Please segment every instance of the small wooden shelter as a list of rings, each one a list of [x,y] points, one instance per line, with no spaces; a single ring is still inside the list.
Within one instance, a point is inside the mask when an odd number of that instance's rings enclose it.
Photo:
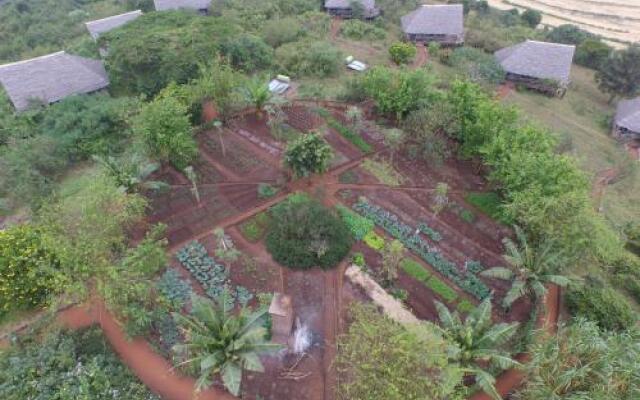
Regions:
[[[462,4],[451,4],[449,5],[423,5],[411,13],[406,15],[401,18],[401,24],[406,39],[413,42],[425,43],[436,42],[446,46],[456,46],[464,44],[464,13]]]

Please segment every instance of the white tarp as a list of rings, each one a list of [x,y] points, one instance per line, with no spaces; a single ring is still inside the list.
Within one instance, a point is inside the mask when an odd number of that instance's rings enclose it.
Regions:
[[[278,94],[282,94],[288,90],[290,86],[290,84],[286,82],[284,82],[278,79],[273,79],[269,84],[269,90],[273,93]]]

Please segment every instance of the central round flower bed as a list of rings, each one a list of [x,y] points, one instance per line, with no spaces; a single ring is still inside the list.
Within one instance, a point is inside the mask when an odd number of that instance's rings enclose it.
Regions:
[[[327,269],[337,265],[350,251],[353,241],[350,231],[340,218],[331,210],[326,208],[318,201],[304,194],[294,194],[271,210],[272,218],[266,240],[266,245],[274,260],[285,266],[296,269],[307,269],[317,266]]]

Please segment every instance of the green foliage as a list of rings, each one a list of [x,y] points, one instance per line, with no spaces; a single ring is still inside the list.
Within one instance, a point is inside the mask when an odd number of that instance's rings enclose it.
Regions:
[[[637,316],[625,298],[614,290],[610,288],[601,286],[593,282],[589,282],[581,286],[570,286],[565,296],[565,301],[569,310],[572,315],[585,318],[594,322],[603,330],[620,331],[626,330],[632,328],[638,320]]]
[[[356,240],[361,240],[374,229],[375,224],[371,220],[367,219],[352,211],[348,208],[341,205],[337,205],[336,208],[340,216],[343,221],[348,227]]]
[[[234,70],[229,64],[219,60],[215,60],[205,66],[200,67],[199,77],[189,84],[190,89],[194,94],[194,102],[197,107],[201,107],[201,101],[205,99],[211,100],[215,106],[216,110],[220,113],[220,117],[223,121],[227,119],[236,111],[242,108],[244,99],[241,91],[238,90],[239,87],[244,87],[246,78],[240,73]]]
[[[425,223],[421,223],[417,226],[420,231],[420,232],[426,235],[432,240],[435,242],[438,242],[442,240],[442,237],[440,233],[434,229],[430,227]]]
[[[12,311],[39,306],[49,300],[51,295],[58,289],[58,283],[55,274],[59,264],[54,254],[43,245],[38,227],[30,224],[25,224],[12,227],[5,230],[0,230],[0,315]]]
[[[272,47],[277,48],[284,44],[298,40],[304,33],[302,25],[297,18],[287,17],[288,18],[275,19],[265,22],[262,28],[262,37],[264,41]]]
[[[457,293],[443,281],[430,273],[420,264],[410,259],[404,259],[401,266],[406,273],[423,284],[448,303],[452,303],[456,301],[458,297]]]
[[[403,244],[399,240],[395,239],[393,241],[386,243],[381,251],[382,261],[382,269],[384,272],[386,282],[392,282],[396,280],[398,276],[398,269],[402,260],[403,260],[406,250]]]
[[[252,72],[270,67],[273,62],[273,49],[260,38],[256,36],[248,34],[242,34],[240,35],[226,38],[221,41],[220,46],[220,51],[229,61],[231,65],[246,72]]]
[[[589,68],[596,69],[605,68],[606,61],[613,49],[607,44],[598,39],[587,39],[578,45],[576,49],[575,59],[575,63]]]
[[[314,174],[319,174],[325,172],[333,155],[333,151],[329,144],[320,136],[315,133],[311,133],[302,136],[289,143],[286,149],[284,157],[284,164],[291,169],[296,177],[308,177]]]
[[[521,18],[523,22],[532,28],[536,28],[540,23],[542,20],[542,15],[539,11],[531,9],[527,9],[521,14]]]
[[[117,14],[133,9],[119,1],[105,0],[45,0],[34,3],[15,0],[2,1],[0,9],[0,35],[3,39],[0,44],[0,64],[12,61],[17,61],[58,51],[75,47],[80,42],[89,38],[84,22]]]
[[[497,193],[493,192],[470,192],[465,197],[465,201],[479,209],[480,211],[494,219],[505,224],[510,224],[512,221],[508,219],[502,209],[503,201]]]
[[[432,57],[436,58],[439,54],[442,48],[441,44],[438,42],[433,41],[428,44],[428,52],[430,57]]]
[[[375,177],[382,184],[390,186],[398,186],[402,184],[405,178],[397,171],[394,168],[390,163],[383,160],[378,160],[367,158],[360,165],[363,169]]]
[[[134,248],[128,250],[121,261],[116,265],[105,270],[98,281],[98,291],[108,307],[123,325],[126,333],[131,336],[146,334],[151,326],[156,312],[157,300],[153,295],[155,287],[153,276],[161,269],[166,266],[167,261],[165,248],[167,243],[162,237],[165,226],[158,226],[150,231],[142,242]]]
[[[257,242],[263,237],[267,230],[270,222],[269,213],[263,212],[256,215],[247,221],[240,225],[240,230],[244,237],[251,242]]]
[[[431,325],[420,325],[414,328],[405,328],[379,313],[373,306],[354,305],[350,311],[352,322],[346,334],[339,338],[336,365],[341,378],[337,392],[339,400],[366,400],[370,399],[405,400],[457,398],[462,386],[462,372],[457,364],[449,361],[446,350],[448,345]]]
[[[461,47],[454,50],[450,57],[447,60],[447,64],[452,66],[469,79],[476,82],[485,82],[493,84],[501,83],[505,77],[505,72],[501,66],[496,60],[494,56],[476,48],[470,47]]]
[[[460,365],[474,375],[477,386],[496,400],[502,399],[495,387],[495,378],[485,370],[488,365],[500,370],[521,366],[518,362],[512,359],[509,353],[503,349],[503,345],[509,341],[517,331],[518,323],[503,323],[493,324],[491,299],[487,298],[462,320],[457,311],[452,313],[441,303],[435,302],[438,312],[442,331],[446,339],[457,345],[458,349],[453,355],[453,359],[458,361]]]
[[[336,47],[327,42],[314,40],[304,40],[285,44],[276,50],[276,59],[280,67],[285,73],[298,77],[310,76],[315,77],[324,78],[336,75],[342,65],[343,54]]]
[[[528,373],[524,386],[516,395],[517,400],[536,400],[546,398],[565,400],[580,398],[598,400],[616,399],[625,400],[635,399],[640,389],[640,380],[635,372],[639,367],[640,354],[638,350],[640,343],[637,330],[621,333],[602,332],[595,323],[579,319],[567,325],[561,326],[557,334],[544,337],[542,341],[536,341],[530,351],[532,358],[526,369]]]
[[[467,314],[474,310],[475,309],[475,305],[469,301],[465,299],[463,299],[458,303],[456,307],[457,311],[461,313],[462,314]]]
[[[192,275],[202,286],[208,296],[214,299],[220,299],[225,289],[229,291],[225,300],[230,302],[233,306],[234,299],[233,297],[234,293],[230,292],[228,283],[229,275],[229,271],[224,265],[220,264],[210,257],[206,249],[201,243],[194,241],[185,246],[177,253],[176,258]]]
[[[386,38],[386,31],[370,23],[364,22],[357,19],[352,19],[343,22],[340,31],[341,35],[350,39],[359,40],[366,40],[370,41],[377,40],[382,40]]]
[[[34,336],[25,337],[21,343],[0,354],[0,397],[6,400],[43,399],[74,400],[78,399],[109,400],[116,398],[144,400],[159,400],[157,396],[151,393],[120,361],[115,353],[109,347],[99,328],[92,328],[87,330],[71,333],[55,331],[48,334],[40,341]]]
[[[148,13],[125,25],[100,37],[99,43],[110,48],[105,62],[110,75],[112,91],[135,94],[142,93],[152,97],[172,81],[182,85],[198,75],[199,65],[209,62],[217,54],[218,46],[216,39],[230,36],[237,33],[238,28],[223,18],[199,16],[195,13],[178,11],[169,11],[165,12]]]
[[[319,109],[315,111],[326,121],[328,126],[335,130],[342,136],[364,153],[368,153],[372,152],[373,148],[359,133],[344,125],[330,114],[329,112],[323,109]]]
[[[316,200],[303,196],[295,195],[271,209],[271,217],[276,223],[272,223],[267,234],[266,245],[274,260],[283,265],[298,269],[307,269],[317,266],[327,269],[335,266],[346,256],[350,249],[353,241],[349,228],[342,220]]]
[[[172,304],[179,309],[181,308],[189,301],[192,294],[192,288],[190,282],[182,277],[178,270],[172,268],[168,268],[157,282],[156,286],[162,295]]]
[[[554,28],[547,34],[547,40],[552,42],[575,45],[579,45],[585,41],[594,37],[594,35],[589,32],[582,29],[575,25],[569,24],[565,24]]]
[[[375,67],[366,73],[363,80],[363,87],[366,94],[376,102],[376,106],[380,112],[393,115],[398,119],[400,119],[410,112],[421,108],[437,100],[439,96],[438,92],[435,90],[433,77],[429,73],[422,69],[410,71],[406,70],[398,70],[385,67]]]
[[[265,199],[273,197],[279,192],[279,188],[268,184],[262,183],[258,185],[258,198],[263,199]]]
[[[358,252],[353,254],[352,263],[357,266],[362,267],[363,267],[366,265],[366,261],[364,257],[363,253]]]
[[[365,235],[363,239],[364,242],[371,248],[377,251],[381,251],[384,248],[385,244],[385,239],[377,234],[375,231],[371,231]]]
[[[243,308],[237,316],[231,313],[232,309],[223,299],[215,304],[204,298],[193,296],[192,301],[192,315],[186,316],[176,312],[173,317],[186,332],[186,343],[173,346],[176,353],[185,359],[185,364],[194,364],[198,370],[198,379],[195,384],[198,391],[213,384],[213,376],[219,374],[221,379],[228,391],[237,396],[240,392],[243,370],[263,372],[264,368],[259,357],[261,353],[279,351],[280,345],[269,343],[266,339],[268,333],[263,325],[267,310],[263,309],[253,312]]]
[[[389,47],[389,54],[392,61],[397,65],[407,64],[413,60],[415,56],[417,51],[415,45],[411,43],[402,42],[398,42],[393,44]]]
[[[190,165],[197,155],[197,146],[192,136],[192,131],[186,107],[173,97],[161,97],[145,105],[138,116],[134,121],[133,127],[134,133],[147,145],[149,156],[163,162],[170,162],[177,168],[181,170]]]
[[[618,96],[627,98],[635,96],[640,93],[640,45],[635,44],[624,50],[619,50],[613,51],[610,55],[602,64],[596,75],[596,81],[601,91],[610,94],[612,99]]]
[[[37,218],[41,231],[41,239],[45,247],[54,253],[61,264],[57,275],[59,291],[64,292],[68,295],[67,301],[79,300],[87,293],[87,283],[92,279],[104,277],[111,269],[126,248],[127,232],[143,217],[146,201],[138,195],[125,193],[119,189],[111,178],[103,175],[88,175],[79,179],[77,187],[61,195],[42,207],[38,214]]]
[[[362,199],[352,207],[362,215],[372,220],[392,236],[402,241],[403,244],[430,265],[461,288],[479,299],[483,299],[490,295],[488,287],[477,277],[475,272],[468,270],[459,269],[455,263],[444,257],[440,251],[425,240],[419,235],[415,234],[416,229],[401,222],[397,216],[382,208],[367,202],[366,199]]]
[[[406,116],[402,122],[402,128],[406,133],[409,143],[408,147],[410,157],[421,158],[430,163],[441,164],[445,159],[449,158],[451,153],[445,137],[458,130],[457,123],[452,117],[449,104],[445,102],[439,102],[411,112]]]

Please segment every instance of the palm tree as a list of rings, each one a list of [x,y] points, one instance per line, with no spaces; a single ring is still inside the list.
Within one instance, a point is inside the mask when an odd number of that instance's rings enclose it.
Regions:
[[[269,89],[269,86],[258,75],[247,82],[244,87],[243,90],[246,101],[254,106],[258,117],[261,117],[263,109],[272,98],[272,94]]]
[[[483,369],[489,365],[504,369],[521,366],[518,362],[512,359],[506,351],[500,347],[514,335],[519,323],[501,323],[493,325],[491,320],[492,310],[491,298],[487,298],[470,313],[463,322],[457,312],[451,313],[445,305],[439,302],[435,302],[441,325],[440,330],[452,345],[451,358],[460,363],[461,367],[465,369],[468,374],[474,376],[477,386],[497,400],[501,398],[495,387],[495,377]]]
[[[514,302],[526,295],[530,295],[535,300],[542,299],[546,294],[545,284],[552,283],[563,287],[569,284],[570,280],[564,276],[556,274],[564,260],[558,252],[554,251],[552,242],[548,241],[543,242],[539,247],[534,247],[529,244],[526,236],[520,227],[514,226],[516,234],[519,243],[517,244],[507,237],[503,240],[506,250],[504,257],[515,270],[502,267],[495,267],[482,272],[480,276],[512,281],[511,287],[503,299],[503,306],[508,310]]]
[[[184,331],[186,339],[184,344],[174,346],[174,351],[188,358],[182,364],[195,364],[199,369],[199,377],[196,383],[196,389],[200,390],[211,385],[213,375],[219,374],[228,391],[237,396],[240,391],[243,370],[263,372],[264,368],[259,357],[260,353],[279,350],[281,346],[270,343],[266,340],[267,331],[264,326],[265,308],[252,312],[244,308],[237,315],[232,315],[233,302],[226,301],[230,294],[225,290],[216,305],[208,299],[193,295],[192,300],[192,312],[190,316],[174,313],[174,318]]]
[[[103,157],[94,154],[93,160],[103,168],[106,173],[114,179],[120,190],[126,193],[132,193],[141,190],[165,190],[170,186],[164,182],[146,179],[158,169],[160,164],[141,159],[134,155],[131,160],[119,160],[111,156]]]

